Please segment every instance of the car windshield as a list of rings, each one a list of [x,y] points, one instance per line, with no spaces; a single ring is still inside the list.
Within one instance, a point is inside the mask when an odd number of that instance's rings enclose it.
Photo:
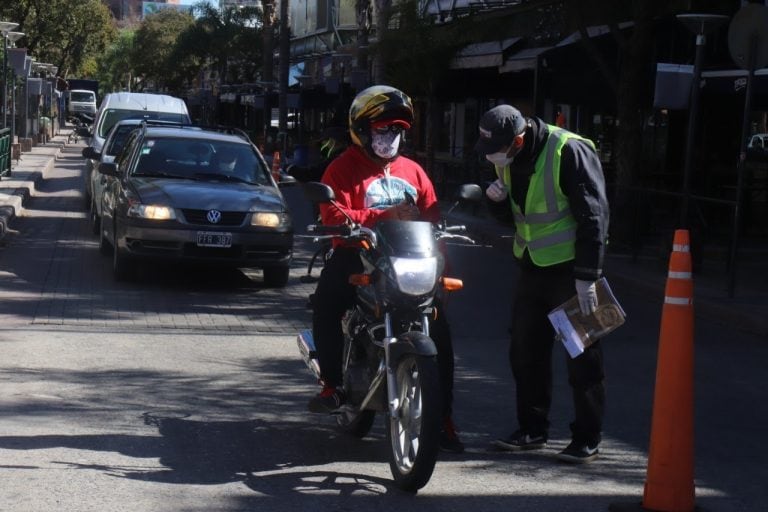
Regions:
[[[70,93],[70,100],[76,102],[95,102],[95,95],[91,92],[86,92],[74,91]]]
[[[140,151],[140,157],[133,172],[137,176],[158,176],[197,180],[241,182],[264,185],[269,184],[269,175],[255,151],[249,144],[225,141],[161,137],[144,139]]]
[[[112,127],[119,121],[123,119],[148,119],[170,121],[180,123],[187,122],[187,115],[178,113],[156,112],[140,110],[108,109],[104,115],[104,120],[99,128],[99,136],[106,137]]]

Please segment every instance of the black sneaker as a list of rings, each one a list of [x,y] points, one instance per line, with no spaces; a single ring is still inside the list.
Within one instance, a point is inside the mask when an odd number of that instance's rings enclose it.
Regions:
[[[533,435],[521,430],[517,430],[506,438],[494,440],[493,445],[497,448],[508,451],[513,451],[534,450],[543,448],[547,442],[547,438],[545,434]]]
[[[459,438],[455,426],[450,418],[446,418],[443,423],[443,426],[440,433],[439,446],[442,451],[454,453],[464,453],[464,445]]]
[[[325,386],[322,391],[310,400],[308,404],[309,411],[315,413],[331,413],[339,409],[345,402],[345,394],[343,389]]]
[[[598,457],[599,453],[598,445],[591,446],[585,442],[572,441],[566,448],[557,454],[557,458],[562,461],[575,464],[579,464],[591,462]]]

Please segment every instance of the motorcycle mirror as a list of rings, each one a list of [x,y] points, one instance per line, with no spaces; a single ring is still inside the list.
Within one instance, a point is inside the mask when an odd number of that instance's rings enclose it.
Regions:
[[[472,202],[478,202],[482,199],[483,195],[482,190],[480,186],[476,184],[464,184],[459,187],[457,194],[457,197],[459,200]]]
[[[482,188],[476,184],[463,184],[458,189],[456,193],[456,200],[454,203],[446,213],[446,215],[450,214],[461,202],[479,202],[483,196]]]
[[[302,188],[307,199],[312,202],[317,203],[327,203],[335,201],[335,195],[333,189],[327,185],[319,182],[306,182]]]

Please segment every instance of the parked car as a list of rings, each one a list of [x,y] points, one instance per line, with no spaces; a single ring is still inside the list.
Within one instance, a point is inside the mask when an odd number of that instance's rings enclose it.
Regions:
[[[147,93],[119,92],[107,94],[102,101],[97,112],[91,128],[78,128],[78,134],[90,139],[88,145],[98,153],[102,151],[105,140],[112,127],[121,119],[132,118],[162,120],[188,124],[192,122],[186,105],[182,99],[168,95]],[[91,186],[93,181],[92,175],[96,173],[99,162],[90,158],[86,160],[85,183],[85,207],[90,207],[92,193]]]
[[[758,133],[751,136],[747,144],[747,155],[750,159],[763,161],[768,160],[768,133]]]
[[[97,163],[93,166],[97,168],[99,163],[106,162],[113,162],[118,154],[123,150],[131,132],[141,127],[142,123],[149,123],[159,125],[172,125],[177,123],[158,121],[149,121],[139,118],[130,118],[118,121],[109,132],[106,138],[101,152],[96,151],[91,145],[86,147],[81,151],[84,157]],[[93,233],[98,235],[101,215],[102,197],[106,176],[97,172],[91,172],[90,177],[90,186],[89,219]]]
[[[144,123],[130,135],[123,152],[112,162],[99,163],[98,171],[107,177],[103,193],[99,234],[101,252],[112,254],[114,275],[118,279],[129,277],[138,260],[188,261],[208,264],[262,269],[266,285],[282,287],[287,283],[293,248],[293,225],[288,207],[261,154],[244,133],[232,130],[205,129],[191,126],[163,127]],[[283,184],[294,182],[288,176]]]

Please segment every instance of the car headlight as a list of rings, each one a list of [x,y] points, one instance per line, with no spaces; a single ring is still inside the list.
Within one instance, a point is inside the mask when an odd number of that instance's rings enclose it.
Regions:
[[[416,296],[427,294],[434,288],[436,282],[438,262],[436,257],[422,258],[406,258],[392,257],[391,262],[400,291],[406,294]]]
[[[133,204],[128,209],[127,216],[130,217],[154,220],[175,220],[176,218],[175,210],[167,206],[157,205]]]
[[[288,224],[288,218],[286,214],[267,212],[254,212],[251,216],[251,226],[275,228]]]

